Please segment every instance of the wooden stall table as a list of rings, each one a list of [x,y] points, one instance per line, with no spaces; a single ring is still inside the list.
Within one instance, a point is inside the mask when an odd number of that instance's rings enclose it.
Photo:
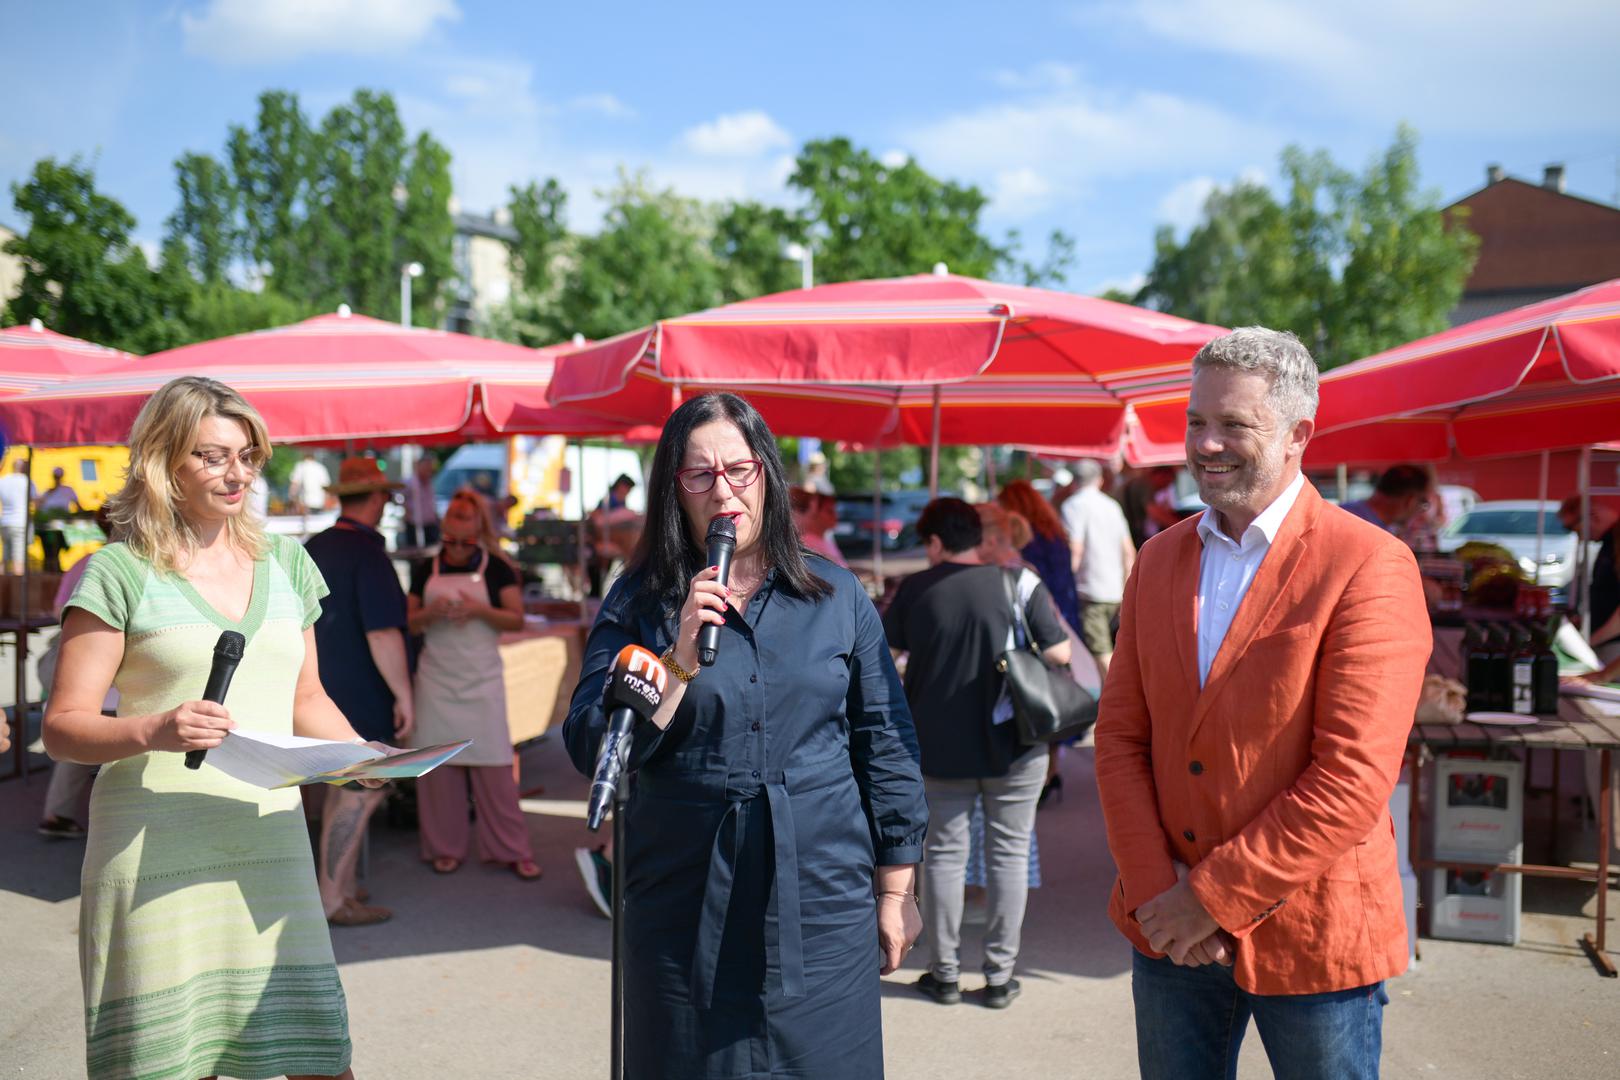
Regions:
[[[501,634],[499,646],[503,665],[508,708],[508,722],[513,746],[517,747],[541,737],[555,724],[564,720],[574,687],[578,680],[588,625],[576,619],[553,621],[530,615],[523,630]]]
[[[1613,835],[1612,761],[1614,751],[1620,750],[1620,718],[1603,711],[1601,704],[1589,698],[1561,695],[1557,716],[1542,716],[1537,724],[1507,727],[1472,724],[1416,724],[1409,738],[1408,756],[1411,778],[1410,848],[1415,871],[1441,869],[1474,872],[1496,872],[1594,882],[1597,886],[1595,931],[1584,934],[1580,943],[1600,974],[1613,979],[1618,972],[1606,951],[1607,895],[1611,873],[1609,858]],[[1418,859],[1423,808],[1420,770],[1423,753],[1465,748],[1573,751],[1598,756],[1601,790],[1598,814],[1597,860],[1595,870],[1523,863],[1501,864]],[[1553,828],[1557,830],[1557,799],[1555,790]]]

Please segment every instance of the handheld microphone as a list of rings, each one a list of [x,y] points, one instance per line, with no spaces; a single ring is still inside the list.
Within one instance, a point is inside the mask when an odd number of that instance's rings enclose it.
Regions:
[[[246,638],[236,631],[223,631],[214,648],[212,665],[202,700],[222,705],[236,669],[243,656]],[[184,765],[189,769],[199,769],[208,751],[200,749],[186,752]]]
[[[604,694],[604,705],[609,712],[608,728],[602,739],[588,804],[587,827],[593,832],[598,829],[614,796],[630,755],[633,728],[636,718],[650,718],[660,705],[668,677],[667,671],[657,656],[645,648],[631,644],[621,650],[609,675]]]
[[[708,565],[718,567],[718,584],[725,585],[728,580],[730,566],[736,543],[735,521],[733,515],[716,515],[710,522],[706,535]],[[717,658],[719,643],[720,626],[712,623],[704,623],[698,635],[698,658],[701,666],[712,666]]]

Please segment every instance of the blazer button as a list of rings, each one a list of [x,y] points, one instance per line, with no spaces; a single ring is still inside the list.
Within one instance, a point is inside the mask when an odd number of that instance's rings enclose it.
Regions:
[[[1195,760],[1190,763],[1189,768],[1190,772],[1194,775],[1200,775],[1204,770],[1204,765],[1199,761]]]
[[[760,723],[756,721],[751,724],[750,730],[754,732],[760,731],[761,727]]]
[[[750,683],[758,683],[758,678],[757,674],[750,675]]]
[[[1185,840],[1189,842],[1195,842],[1196,838],[1195,833],[1190,829],[1184,831],[1182,835]]]

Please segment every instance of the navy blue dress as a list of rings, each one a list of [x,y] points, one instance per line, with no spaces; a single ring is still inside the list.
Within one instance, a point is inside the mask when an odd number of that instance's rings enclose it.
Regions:
[[[668,729],[640,722],[633,749],[634,786],[626,819],[627,931],[626,1068],[635,1078],[880,1078],[883,1074],[874,866],[920,863],[927,821],[915,730],[876,610],[852,574],[816,556],[809,567],[835,590],[819,601],[807,600],[771,571],[741,615],[728,609],[717,663],[692,681]],[[589,777],[606,720],[599,702],[606,675],[622,646],[634,642],[662,655],[677,628],[673,611],[647,610],[638,575],[627,575],[611,591],[591,632],[563,737],[576,767]]]

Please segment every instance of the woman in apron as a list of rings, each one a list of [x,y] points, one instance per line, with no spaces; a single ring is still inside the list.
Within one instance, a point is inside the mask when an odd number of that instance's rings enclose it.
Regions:
[[[453,873],[467,857],[469,831],[467,805],[469,787],[475,807],[478,854],[481,861],[508,864],[521,879],[540,878],[519,800],[513,768],[499,635],[523,627],[523,613],[518,575],[495,547],[482,497],[465,489],[453,497],[441,522],[441,554],[414,569],[408,604],[411,631],[425,635],[415,680],[417,718],[411,744],[423,747],[471,738],[473,744],[450,762],[417,780],[422,855],[438,873]]]

